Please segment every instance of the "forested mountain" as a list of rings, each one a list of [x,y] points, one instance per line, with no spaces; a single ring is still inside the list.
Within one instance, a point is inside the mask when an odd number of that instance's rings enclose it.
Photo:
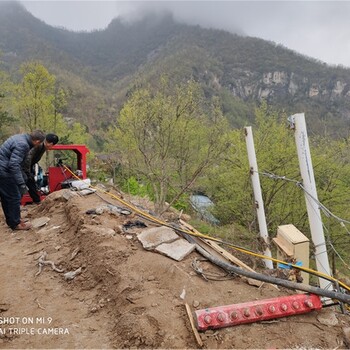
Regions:
[[[350,69],[330,66],[271,42],[256,38],[245,37],[218,30],[207,29],[176,23],[171,15],[160,17],[150,15],[135,23],[127,23],[120,19],[114,19],[105,30],[89,32],[75,32],[49,26],[33,16],[17,2],[0,2],[0,31],[1,69],[10,72],[15,80],[21,63],[32,60],[40,60],[57,78],[61,85],[70,91],[70,97],[65,116],[85,123],[92,132],[105,127],[115,119],[132,86],[142,79],[151,83],[157,81],[161,73],[167,73],[174,82],[187,80],[191,77],[200,82],[207,97],[218,96],[224,113],[233,126],[242,126],[253,121],[253,107],[263,99],[291,114],[305,112],[312,132],[321,134],[328,133],[333,136],[347,136],[350,124]]]
[[[16,131],[31,130],[38,127],[60,134],[60,142],[86,143],[91,151],[91,176],[99,180],[113,179],[119,188],[130,193],[151,198],[158,212],[162,213],[170,205],[182,210],[188,208],[188,196],[194,192],[204,192],[215,202],[215,216],[222,225],[238,224],[240,229],[227,228],[230,235],[245,227],[249,234],[241,236],[245,243],[254,244],[258,227],[253,192],[249,190],[251,181],[242,126],[252,125],[260,168],[265,172],[261,184],[268,227],[274,233],[279,225],[292,223],[310,237],[306,214],[304,193],[300,190],[300,175],[293,134],[287,127],[287,115],[305,112],[309,135],[312,142],[313,160],[320,203],[336,214],[327,217],[327,249],[333,253],[333,268],[348,273],[344,263],[349,257],[349,229],[339,229],[339,218],[349,218],[350,158],[348,150],[350,131],[350,70],[340,66],[330,66],[271,42],[221,31],[177,23],[170,14],[161,16],[150,15],[130,24],[122,19],[114,19],[106,29],[89,32],[73,32],[47,25],[30,14],[19,2],[0,2],[0,139]]]

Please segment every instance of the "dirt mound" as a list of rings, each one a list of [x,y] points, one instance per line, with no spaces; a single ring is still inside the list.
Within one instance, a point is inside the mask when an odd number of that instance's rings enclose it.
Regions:
[[[60,348],[64,349],[149,348],[177,349],[198,348],[184,305],[188,303],[192,310],[270,298],[295,293],[288,290],[280,290],[265,283],[259,288],[247,284],[239,276],[218,281],[201,277],[192,268],[193,259],[201,258],[195,251],[179,262],[156,253],[144,250],[136,235],[145,228],[130,223],[145,223],[149,229],[154,225],[133,213],[129,214],[100,210],[109,201],[118,206],[124,206],[106,195],[100,196],[93,194],[83,197],[64,191],[50,194],[39,206],[27,206],[22,214],[33,221],[37,218],[47,218],[48,224],[25,232],[12,232],[5,224],[2,215],[0,221],[0,261],[1,265],[0,284],[0,348]],[[350,326],[348,316],[342,315],[337,308],[329,307],[317,312],[270,321],[248,324],[200,333],[205,348],[315,348],[322,349],[347,348],[344,330]],[[223,276],[222,271],[209,263],[201,261],[201,265],[208,276]],[[125,231],[123,227],[127,222],[129,228]]]

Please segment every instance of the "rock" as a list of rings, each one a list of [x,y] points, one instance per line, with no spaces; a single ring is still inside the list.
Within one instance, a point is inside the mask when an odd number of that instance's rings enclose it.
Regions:
[[[102,204],[95,209],[95,213],[99,215],[100,215],[104,212],[107,212],[117,216],[122,215],[130,215],[131,213],[132,212],[128,209],[116,206],[109,204]]]
[[[95,212],[97,215],[101,215],[104,211],[106,208],[106,206],[100,206],[96,208],[95,211]]]
[[[85,234],[90,232],[96,234],[100,236],[104,236],[111,237],[115,236],[115,231],[111,228],[101,226],[84,224],[82,227],[81,232]]]
[[[118,225],[114,227],[114,229],[117,235],[118,234],[122,234],[123,233],[123,229],[121,225]]]
[[[345,343],[348,348],[350,348],[350,327],[343,327],[342,330],[343,330],[344,338]]]
[[[74,197],[78,196],[79,195],[75,192],[67,189],[65,189],[61,191],[61,194],[63,198],[67,201]]]
[[[192,305],[193,305],[194,308],[198,308],[200,304],[200,302],[196,300],[194,300]]]
[[[77,270],[68,272],[64,274],[64,277],[66,281],[72,280],[78,275],[82,272],[82,268],[80,266]]]
[[[8,311],[9,307],[10,307],[9,305],[4,303],[0,303],[0,312],[7,311]]]
[[[83,196],[85,196],[96,192],[96,190],[89,188],[85,188],[87,189],[83,189],[79,191],[79,194]]]
[[[338,320],[334,312],[330,311],[330,312],[319,313],[317,316],[317,320],[322,324],[328,326],[335,326],[338,324]]]
[[[151,250],[163,243],[169,243],[174,241],[178,239],[179,237],[174,231],[173,229],[163,226],[159,227],[156,227],[145,230],[138,234],[137,236],[139,240],[143,246],[145,250]]]
[[[50,218],[46,217],[40,217],[42,218],[37,218],[32,221],[32,226],[34,229],[37,228],[44,226],[50,221]]]
[[[186,293],[185,286],[182,291],[182,292],[179,297],[180,297],[180,299],[184,300],[186,295]]]
[[[180,261],[190,254],[190,253],[194,251],[195,247],[195,245],[190,243],[185,240],[182,238],[170,243],[164,243],[156,247],[155,250],[159,253],[160,253],[177,261]]]

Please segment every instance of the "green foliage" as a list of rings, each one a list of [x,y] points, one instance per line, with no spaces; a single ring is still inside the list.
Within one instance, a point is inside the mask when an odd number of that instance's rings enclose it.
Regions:
[[[160,213],[164,208],[165,201],[169,200],[170,188],[175,195],[170,200],[171,204],[179,199],[182,194],[189,189],[204,170],[218,161],[220,156],[228,148],[227,137],[227,123],[214,103],[206,107],[198,85],[192,81],[179,85],[173,86],[169,84],[167,78],[163,76],[157,89],[147,88],[136,89],[121,111],[116,127],[110,129],[109,151],[117,151],[121,156],[121,163],[135,173],[145,178],[153,187],[156,208]]]
[[[299,167],[294,138],[294,134],[287,126],[287,116],[269,109],[268,105],[264,101],[256,112],[256,123],[253,133],[255,147],[268,227],[274,233],[278,225],[292,223],[304,231],[308,231],[304,194],[296,184],[300,180]],[[208,192],[215,201],[216,205],[216,216],[224,223],[235,221],[254,230],[258,230],[255,214],[254,201],[252,190],[245,140],[243,132],[236,130],[233,135],[232,141],[235,145],[235,152],[227,155],[225,162],[216,168],[212,168],[210,174],[203,182]],[[321,163],[323,176],[318,177],[320,197],[326,198],[326,193],[330,193],[331,187],[329,182],[336,187],[336,173],[345,165],[336,165],[338,161],[334,158],[334,163],[329,161],[334,151],[338,154],[342,154],[328,143],[326,149],[324,145],[313,152],[316,164],[315,171],[321,171]],[[328,186],[322,185],[321,178],[325,177],[324,181]],[[332,172],[331,167],[336,167]],[[326,163],[324,156],[328,159]]]
[[[131,177],[125,180],[122,185],[121,189],[129,194],[143,197],[150,196],[150,188],[146,185],[141,182],[138,181],[136,177],[132,176]]]
[[[276,232],[277,226],[285,223],[289,223],[293,222],[295,226],[305,228],[306,220],[304,213],[305,211],[305,202],[303,194],[298,188],[293,181],[300,181],[299,168],[293,130],[288,127],[286,115],[269,109],[266,103],[262,103],[261,107],[256,112],[256,125],[257,129],[254,133],[254,138],[259,171],[262,172],[275,174],[279,176],[284,176],[293,182],[275,179],[267,176],[261,176],[261,185],[263,189],[263,193],[267,222],[273,233]]]
[[[47,115],[53,116],[53,89],[55,81],[53,76],[50,76],[47,70],[41,65],[38,63],[35,62],[22,65],[21,70],[23,78],[21,82],[17,87],[17,107],[22,120],[23,126],[28,130],[32,131],[41,128],[41,125],[46,124],[46,120]]]
[[[243,225],[249,223],[253,220],[251,212],[251,193],[249,190],[249,167],[246,155],[246,151],[242,132],[236,129],[231,135],[231,142],[234,146],[231,152],[227,154],[223,162],[217,166],[210,168],[205,177],[201,178],[199,185],[209,197],[213,199],[215,203],[215,209],[214,216],[218,218],[223,223],[228,223],[234,221],[239,222]]]
[[[180,211],[187,211],[189,208],[189,195],[187,193],[180,196],[180,197],[175,203],[174,201],[173,207]]]
[[[222,107],[223,113],[228,120],[229,120],[230,124],[233,128],[240,128],[246,126],[248,122],[254,120],[254,106],[250,103],[233,96],[230,92],[224,89],[221,89],[219,95]]]
[[[204,234],[212,234],[213,232],[213,228],[211,225],[204,221],[196,219],[194,219],[190,221],[190,224],[194,227],[196,227],[196,230],[201,233]]]
[[[100,182],[106,182],[108,178],[107,174],[106,173],[102,171],[97,171],[99,172],[94,172],[93,174],[93,178],[99,181]]]
[[[11,131],[11,127],[14,121],[14,119],[11,115],[9,111],[9,106],[8,97],[11,84],[8,75],[4,72],[0,72],[0,144],[10,135]]]
[[[11,103],[13,112],[18,116],[19,126],[24,130],[28,132],[36,129],[40,129],[46,132],[52,132],[57,134],[60,139],[60,143],[66,143],[87,144],[94,139],[88,134],[86,126],[78,122],[73,122],[69,124],[65,121],[60,111],[64,111],[67,101],[67,92],[56,82],[56,78],[48,72],[47,68],[38,62],[33,61],[25,63],[20,67],[21,79],[20,83],[13,85],[10,91],[12,98]],[[88,156],[93,156],[93,153]]]
[[[47,132],[53,132],[59,135],[64,134],[67,128],[62,116],[56,110],[57,101],[55,97],[55,77],[49,73],[47,69],[43,65],[38,62],[32,61],[22,65],[20,70],[22,77],[21,82],[16,86],[13,99],[15,110],[19,118],[20,125],[27,131],[32,131],[36,129],[41,129]]]
[[[255,147],[267,224],[270,237],[274,237],[279,225],[290,224],[294,225],[311,239],[306,208],[304,191],[298,185],[301,181],[299,166],[293,131],[287,127],[287,116],[272,109],[264,101],[256,111],[256,122],[253,130]],[[325,230],[327,248],[336,255],[338,265],[341,261],[340,256],[346,261],[350,244],[350,231],[347,227],[349,219],[350,175],[349,139],[341,140],[333,140],[319,137],[309,138],[316,184]],[[232,141],[235,145],[234,152],[228,154],[224,162],[212,168],[207,177],[202,179],[200,186],[216,202],[214,215],[224,224],[239,224],[247,228],[252,232],[259,232],[255,206],[252,190],[246,146],[243,132],[236,130],[232,136]]]
[[[319,201],[322,203],[321,210],[327,246],[331,253],[330,257],[333,253],[337,262],[335,268],[338,268],[337,263],[343,265],[339,257],[343,257],[343,260],[348,261],[348,254],[350,243],[349,225],[350,213],[349,209],[350,201],[350,161],[348,149],[349,147],[349,139],[337,141],[319,137],[314,139],[312,145],[315,150],[312,155]]]
[[[78,122],[74,122],[70,127],[68,131],[67,132],[66,136],[68,143],[73,142],[71,143],[80,144],[87,144],[89,139],[92,137],[87,133],[87,127],[83,125]]]

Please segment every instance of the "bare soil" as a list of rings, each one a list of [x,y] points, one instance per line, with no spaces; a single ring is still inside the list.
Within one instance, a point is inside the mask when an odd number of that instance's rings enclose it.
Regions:
[[[105,203],[103,198],[116,205],[124,206],[106,195],[74,196],[66,201],[60,191],[50,195],[39,205],[27,205],[21,213],[31,220],[43,217],[51,219],[46,225],[29,231],[11,231],[5,224],[1,213],[0,220],[0,349],[104,349],[121,348],[185,349],[198,348],[184,304],[188,303],[193,310],[289,295],[296,292],[264,284],[259,288],[249,285],[239,277],[224,281],[206,280],[193,271],[191,264],[198,255],[195,251],[179,263],[155,252],[145,251],[135,235],[144,228],[134,226],[125,231],[121,228],[129,221],[141,220],[150,228],[153,224],[138,215],[116,215],[105,212],[100,215],[85,213]],[[235,326],[199,333],[206,349],[282,349],[286,348],[305,349],[346,349],[349,345],[343,331],[350,327],[349,316],[343,315],[338,307],[328,307],[316,312],[269,321]],[[203,266],[207,274],[222,275],[222,270],[204,261]],[[81,272],[72,279],[65,279],[64,274],[81,268]],[[51,261],[60,272],[54,270],[52,264],[48,263],[39,268],[39,258],[43,261]],[[150,204],[133,201],[133,203],[145,206]],[[333,325],[327,324],[326,320],[334,319]],[[48,255],[43,258],[43,250]]]

